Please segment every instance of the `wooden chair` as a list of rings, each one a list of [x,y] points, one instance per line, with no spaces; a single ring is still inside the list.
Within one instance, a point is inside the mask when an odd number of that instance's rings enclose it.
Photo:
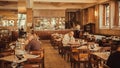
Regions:
[[[40,68],[39,65],[33,64],[25,64],[23,68]]]
[[[103,63],[103,68],[110,68],[108,65],[104,64]]]
[[[81,66],[79,65],[83,64],[83,67],[81,68],[85,67],[83,68],[89,68],[90,64],[89,66],[89,54],[90,56],[89,51],[88,49],[79,49],[78,53],[75,53],[71,55],[71,68],[73,67],[76,68],[76,67],[80,68]]]
[[[11,52],[2,52],[1,54],[0,52],[0,57],[8,56],[11,55]]]
[[[111,52],[111,47],[102,47],[100,50],[100,52]],[[106,63],[106,61],[99,59],[100,66]]]
[[[90,68],[99,68],[100,60],[101,62],[100,58],[99,58],[96,56],[92,54],[90,54],[90,60],[89,58],[90,64]]]
[[[24,68],[27,67],[25,68],[29,68],[29,66],[33,67],[34,68],[40,68],[40,67],[44,68],[44,49],[39,51],[35,51],[29,52],[34,55],[39,55],[39,57],[35,58],[31,58],[26,61],[28,62],[24,64]]]
[[[58,52],[61,56],[62,50],[62,44],[63,46],[62,41],[60,41],[58,45]]]
[[[3,60],[0,60],[0,64],[1,68],[10,68],[11,64],[11,62],[7,62]],[[0,54],[0,58],[7,56],[10,56],[11,54],[11,52],[3,52],[1,53]]]
[[[69,57],[70,50],[70,46],[62,46],[61,51],[62,51],[61,53],[62,57],[66,60],[69,61],[68,57]]]
[[[100,51],[103,52],[109,51],[110,52],[111,51],[111,47],[102,47]]]

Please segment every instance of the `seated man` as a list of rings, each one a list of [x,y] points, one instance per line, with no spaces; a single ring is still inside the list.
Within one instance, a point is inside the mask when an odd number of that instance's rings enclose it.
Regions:
[[[75,42],[75,38],[72,36],[74,36],[74,32],[72,31],[64,35],[63,40],[62,39],[63,46],[68,46],[69,43],[74,43]]]
[[[105,64],[111,68],[120,68],[120,45],[116,45],[116,49],[115,47],[116,51],[112,53],[111,54],[108,59],[107,62],[107,64]]]
[[[68,44],[73,43],[75,42],[75,38],[72,36],[74,36],[74,32],[72,31],[64,35],[63,39],[62,40],[63,47],[61,49],[62,58],[63,56],[64,58],[68,55],[69,58],[69,56],[68,53],[69,55],[70,49],[69,45],[70,47],[70,45]],[[70,60],[68,59],[67,59],[68,61]]]
[[[33,35],[29,35],[31,36],[28,36],[28,43],[25,48],[25,50],[30,51],[36,51],[40,50],[41,46],[41,43],[35,39]]]

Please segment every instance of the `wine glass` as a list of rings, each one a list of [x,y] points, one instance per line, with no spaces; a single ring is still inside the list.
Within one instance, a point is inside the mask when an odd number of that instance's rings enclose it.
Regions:
[[[13,51],[15,47],[16,46],[12,45],[10,47]]]
[[[12,68],[16,68],[17,66],[17,62],[14,62],[11,64]]]
[[[15,47],[16,46],[12,45],[10,47],[12,51],[12,54],[14,54],[14,51]]]

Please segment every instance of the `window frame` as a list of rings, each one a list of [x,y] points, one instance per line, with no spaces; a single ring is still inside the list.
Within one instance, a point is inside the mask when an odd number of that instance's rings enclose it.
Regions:
[[[104,4],[101,4],[99,7],[99,17],[100,21],[99,19],[99,26],[100,24],[99,28],[102,29],[110,29],[110,23],[111,25],[110,16],[110,4],[108,3]],[[108,11],[109,9],[109,14],[108,12],[109,16],[108,18],[107,15],[107,9],[108,5],[109,7]],[[110,18],[108,20],[109,24],[107,24],[107,20],[105,19]]]

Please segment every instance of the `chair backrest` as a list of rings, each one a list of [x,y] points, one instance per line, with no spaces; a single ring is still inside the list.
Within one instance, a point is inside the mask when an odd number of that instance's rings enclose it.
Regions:
[[[87,49],[79,49],[78,60],[88,60],[89,59],[90,51]]]
[[[29,52],[34,55],[38,55],[40,56],[36,58],[32,58],[28,59],[28,63],[40,63],[45,60],[43,60],[44,58],[44,49],[40,49],[42,50],[36,51]]]
[[[99,66],[100,58],[95,55],[91,54],[90,53],[89,60],[91,68],[98,68]]]
[[[104,64],[103,63],[103,68],[110,68],[108,65]]]
[[[101,50],[103,52],[109,51],[110,52],[111,51],[111,47],[102,47]]]

